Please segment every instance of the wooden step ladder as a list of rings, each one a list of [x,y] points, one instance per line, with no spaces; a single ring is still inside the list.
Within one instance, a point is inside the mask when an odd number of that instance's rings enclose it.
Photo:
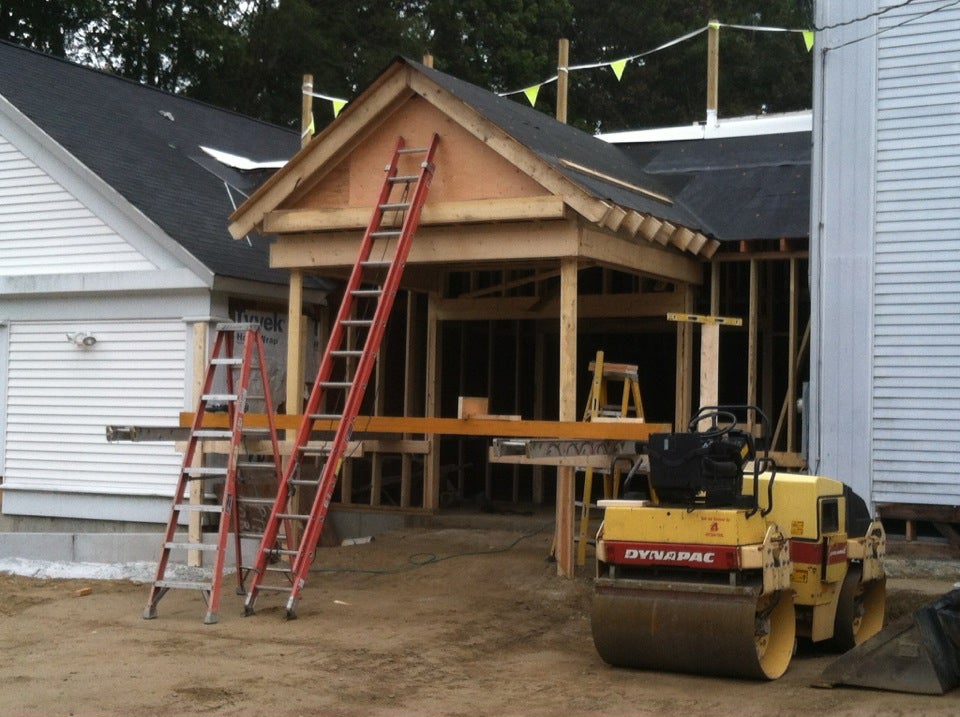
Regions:
[[[370,375],[372,371],[434,171],[434,156],[440,137],[434,134],[427,148],[407,149],[403,138],[398,138],[391,161],[386,167],[386,177],[352,271],[292,448],[267,525],[252,568],[244,612],[252,615],[260,591],[287,592],[286,617],[293,619],[305,584]],[[333,440],[317,453],[308,444],[314,421],[322,419],[338,421]],[[300,469],[304,456],[320,454],[322,463],[319,479],[302,478]],[[313,490],[312,506],[307,514],[297,507],[296,492]],[[419,157],[418,171],[401,174],[402,166]],[[297,530],[280,530],[284,521],[292,522]],[[264,582],[269,575],[274,581]],[[327,413],[320,412],[325,404]]]
[[[639,386],[637,365],[604,363],[604,351],[598,351],[595,359],[588,367],[593,373],[590,392],[583,415],[583,421],[613,421],[626,420],[645,421]],[[585,564],[589,528],[592,509],[596,507],[592,500],[594,468],[590,467],[584,469],[584,479],[582,499],[574,504],[580,508],[579,530],[575,539],[577,543],[576,564],[581,566]],[[619,492],[619,467],[613,466],[612,470],[604,472],[604,498],[616,498]],[[620,404],[609,404],[608,382],[619,381],[623,384]]]
[[[206,625],[217,622],[229,532],[234,532],[239,594],[242,594],[240,514],[259,499],[245,497],[240,487],[246,482],[271,485],[270,493],[274,495],[281,477],[281,462],[263,343],[259,325],[254,323],[221,323],[216,326],[216,334],[173,499],[172,509],[163,538],[157,570],[143,615],[145,619],[156,618],[158,601],[172,588],[201,589],[207,603]],[[213,562],[210,579],[178,579],[169,577],[171,552],[175,550],[213,552]],[[184,541],[176,537],[182,514],[191,512],[218,516],[219,522],[216,543]],[[189,486],[199,480],[205,492],[220,489],[220,503],[190,502]],[[244,416],[249,410],[268,416],[268,427],[252,429],[244,426]],[[203,428],[205,417],[216,413],[226,413],[229,427],[221,429]],[[250,440],[269,441],[269,449],[245,445]],[[218,456],[222,465],[204,465],[205,457]],[[249,454],[257,454],[262,460],[245,460]],[[238,356],[234,351],[242,340],[242,354]]]

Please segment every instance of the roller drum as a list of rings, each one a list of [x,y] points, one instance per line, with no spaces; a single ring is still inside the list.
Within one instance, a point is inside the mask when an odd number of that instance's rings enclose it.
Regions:
[[[788,590],[761,597],[759,588],[751,587],[597,579],[591,617],[594,643],[602,659],[613,666],[761,679],[776,679],[785,672],[792,656],[795,642],[795,618],[792,592]]]

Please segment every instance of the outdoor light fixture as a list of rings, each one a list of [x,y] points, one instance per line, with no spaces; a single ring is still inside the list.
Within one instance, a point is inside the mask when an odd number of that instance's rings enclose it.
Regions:
[[[79,347],[93,347],[97,342],[97,338],[91,334],[84,332],[79,332],[75,333],[67,333],[66,337],[68,341]]]

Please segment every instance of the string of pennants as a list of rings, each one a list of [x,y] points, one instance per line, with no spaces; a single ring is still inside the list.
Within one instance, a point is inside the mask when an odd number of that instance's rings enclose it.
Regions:
[[[628,63],[634,63],[642,67],[644,63],[643,58],[684,42],[697,36],[710,29],[726,28],[758,32],[787,32],[801,34],[806,50],[810,51],[814,44],[814,30],[781,28],[764,26],[753,26],[711,22],[705,26],[646,51],[611,61],[603,61],[566,67],[559,70],[566,72],[608,67],[612,70],[617,80],[621,80]],[[558,80],[559,74],[533,85],[521,89],[499,93],[503,97],[523,93],[533,107],[536,102],[540,88]],[[303,92],[315,98],[329,101],[332,105],[333,115],[335,119],[349,100],[317,93],[304,86]],[[313,133],[313,121],[307,131]]]

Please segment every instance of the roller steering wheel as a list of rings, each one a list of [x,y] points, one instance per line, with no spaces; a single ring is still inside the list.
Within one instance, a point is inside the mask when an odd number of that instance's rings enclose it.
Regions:
[[[731,432],[737,425],[737,419],[735,415],[729,411],[717,410],[698,413],[688,424],[688,430],[708,439],[718,438]],[[714,423],[711,427],[703,431],[699,431],[695,428],[704,420],[710,420]]]

